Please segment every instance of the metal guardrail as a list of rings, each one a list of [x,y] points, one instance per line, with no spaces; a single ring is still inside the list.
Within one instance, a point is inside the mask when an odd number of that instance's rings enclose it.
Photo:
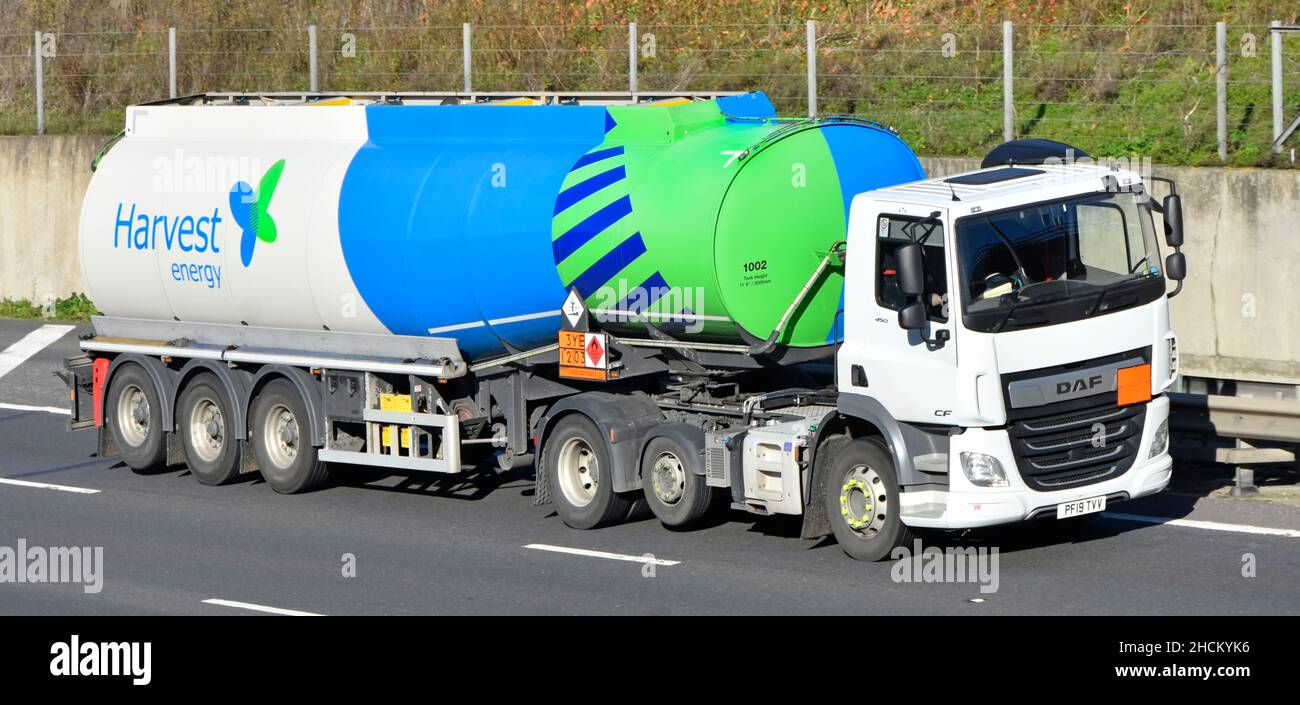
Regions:
[[[1258,493],[1254,483],[1254,465],[1274,463],[1294,463],[1296,459],[1295,447],[1255,447],[1256,441],[1277,445],[1300,444],[1300,402],[1287,400],[1230,396],[1171,393],[1171,430],[1192,435],[1209,435],[1236,440],[1236,448],[1216,448],[1214,461],[1236,466],[1236,484],[1232,491],[1234,497]]]
[[[1170,393],[1173,415],[1171,423],[1173,430],[1194,434],[1208,434],[1231,438],[1288,443],[1300,443],[1300,402],[1275,399],[1178,393]]]

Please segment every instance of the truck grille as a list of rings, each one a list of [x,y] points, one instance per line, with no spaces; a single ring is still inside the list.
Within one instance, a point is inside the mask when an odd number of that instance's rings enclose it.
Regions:
[[[1141,439],[1145,405],[1117,406],[1114,394],[1109,394],[1099,405],[1062,411],[1044,407],[1043,414],[1014,420],[1010,427],[1011,444],[1021,476],[1031,488],[1044,491],[1064,489],[1087,485],[1120,476],[1133,465]]]

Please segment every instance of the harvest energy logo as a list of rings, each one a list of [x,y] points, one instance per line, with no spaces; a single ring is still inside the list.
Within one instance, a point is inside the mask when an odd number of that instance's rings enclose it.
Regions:
[[[285,165],[285,160],[281,159],[272,165],[260,180],[256,192],[247,182],[239,181],[232,187],[229,197],[229,205],[235,221],[242,228],[241,247],[241,261],[245,267],[250,266],[256,241],[260,240],[269,244],[275,241],[277,236],[276,224],[268,212],[268,208]]]
[[[222,289],[223,238],[217,227],[226,220],[221,217],[220,208],[213,208],[210,214],[151,214],[146,206],[135,203],[118,202],[114,225],[113,247],[141,251],[163,251],[178,258],[170,262],[169,272],[174,282],[199,285],[211,289]],[[256,192],[247,182],[239,181],[230,189],[229,206],[235,221],[242,228],[241,259],[245,268],[250,265],[256,241],[274,242],[277,234],[276,224],[267,211],[285,164],[285,160],[279,160],[269,168],[260,180]]]

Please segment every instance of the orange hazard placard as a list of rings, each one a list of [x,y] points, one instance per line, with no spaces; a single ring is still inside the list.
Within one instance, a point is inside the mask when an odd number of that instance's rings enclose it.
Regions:
[[[1126,368],[1122,368],[1117,371],[1117,386],[1118,392],[1117,403],[1122,406],[1149,401],[1151,397],[1151,364],[1145,364]]]
[[[559,373],[561,377],[604,381],[609,379],[607,341],[606,335],[602,333],[590,333],[575,331],[559,331]]]

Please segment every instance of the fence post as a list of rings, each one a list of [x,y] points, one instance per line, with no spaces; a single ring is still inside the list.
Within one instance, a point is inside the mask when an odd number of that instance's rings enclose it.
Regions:
[[[1013,87],[1014,83],[1013,64],[1013,21],[1003,21],[1003,35],[1002,39],[1003,49],[1003,75],[1004,141],[1010,141],[1014,139],[1015,130],[1014,125],[1014,94]]]
[[[169,97],[173,99],[177,98],[177,55],[176,50],[177,44],[176,27],[169,27],[168,32],[169,83]]]
[[[463,76],[463,89],[466,94],[472,93],[471,52],[472,43],[471,34],[471,23],[463,23],[462,30]]]
[[[310,92],[314,93],[318,92],[317,33],[317,28],[314,24],[308,26],[309,58],[309,66],[310,78],[309,82]]]
[[[1226,23],[1220,20],[1216,25],[1216,114],[1218,154],[1220,161],[1227,161],[1227,74]]]
[[[817,79],[816,56],[816,22],[808,19],[806,27],[807,50],[808,115],[814,118],[817,114]]]
[[[37,134],[42,136],[45,131],[44,98],[44,73],[42,49],[42,31],[36,31],[34,43],[35,77]]]
[[[1282,42],[1281,21],[1275,20],[1270,23],[1271,30],[1272,68],[1272,122],[1273,152],[1282,153],[1282,146],[1279,139],[1283,130],[1283,79]]]
[[[629,22],[629,43],[628,47],[629,57],[629,90],[634,103],[638,89],[638,31],[636,22]]]

